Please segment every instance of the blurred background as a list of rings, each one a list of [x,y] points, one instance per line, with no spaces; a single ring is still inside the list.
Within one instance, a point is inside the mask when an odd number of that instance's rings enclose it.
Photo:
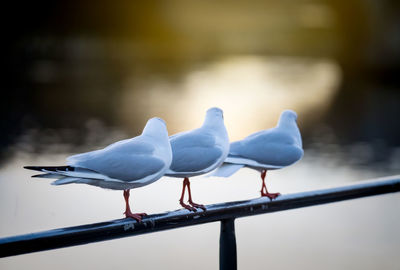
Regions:
[[[282,109],[296,110],[305,148],[304,159],[291,167],[269,173],[268,184],[272,192],[289,193],[341,185],[351,182],[400,173],[400,2],[393,0],[373,0],[227,1],[72,1],[13,2],[3,6],[3,74],[0,129],[0,236],[4,236],[121,218],[123,210],[122,193],[78,185],[52,187],[47,180],[30,180],[31,173],[22,169],[23,165],[62,165],[68,155],[103,147],[112,142],[138,135],[149,117],[159,116],[165,120],[170,134],[199,127],[209,106],[218,106],[224,110],[225,123],[231,140],[238,140],[256,131],[274,126]],[[398,269],[400,197],[395,194],[236,220],[239,269],[254,269],[267,266],[276,269]],[[74,269],[125,267],[187,269],[214,269],[218,267],[218,224],[207,224],[190,228],[0,260],[0,269],[19,269],[23,267]],[[194,199],[205,204],[256,198],[260,188],[258,173],[245,169],[229,179],[196,177],[192,183]],[[155,184],[133,191],[131,201],[134,211],[153,213],[177,209],[181,184],[178,179],[163,178]]]

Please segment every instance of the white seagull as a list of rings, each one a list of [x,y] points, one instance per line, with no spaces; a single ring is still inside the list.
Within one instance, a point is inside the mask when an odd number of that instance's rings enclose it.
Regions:
[[[303,157],[304,152],[302,148],[302,141],[300,132],[297,125],[297,113],[291,110],[286,110],[281,113],[280,118],[276,127],[267,130],[263,130],[250,135],[244,139],[236,142],[231,143],[229,154],[222,166],[217,169],[211,176],[229,177],[243,167],[247,167],[261,172],[262,183],[261,196],[267,196],[272,200],[281,194],[279,193],[269,193],[265,184],[265,178],[267,170],[281,169],[298,161]]]
[[[222,110],[218,108],[211,108],[207,111],[205,120],[203,124],[200,128],[194,130],[176,134],[170,137],[170,141],[172,149],[173,157],[172,163],[165,175],[173,177],[184,178],[182,192],[179,202],[185,208],[191,211],[197,211],[196,208],[206,209],[203,205],[197,204],[192,201],[190,186],[189,177],[205,174],[215,169],[221,165],[227,156],[229,151],[229,138],[224,123]],[[183,202],[186,188],[188,189],[188,205]]]
[[[141,213],[135,214],[130,211],[129,202],[130,189],[141,187],[152,183],[161,178],[169,167],[172,161],[172,153],[165,121],[159,118],[151,118],[147,123],[141,135],[133,138],[124,140],[111,144],[103,149],[71,156],[67,158],[67,166],[27,166],[23,168],[44,172],[44,174],[35,175],[32,177],[51,178],[58,178],[52,185],[61,185],[74,183],[87,184],[103,188],[117,190],[122,190],[126,205],[125,215],[140,221],[146,213]]]

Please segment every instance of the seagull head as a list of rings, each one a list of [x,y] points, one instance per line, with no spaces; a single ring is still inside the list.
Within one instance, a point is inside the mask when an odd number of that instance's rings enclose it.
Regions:
[[[203,126],[206,126],[211,127],[214,129],[220,127],[224,127],[223,111],[220,108],[214,107],[207,110],[205,120],[203,124]]]
[[[285,126],[290,125],[297,124],[297,114],[295,111],[291,110],[286,110],[282,112],[280,118],[278,122],[278,126]]]
[[[158,117],[154,117],[150,119],[149,118],[148,122],[153,121],[151,122],[155,121],[153,122],[159,122],[163,124],[164,124],[165,128],[166,126],[166,122],[162,119]]]
[[[165,121],[163,119],[156,117],[155,117],[148,120],[145,127],[143,131],[143,135],[144,134],[152,136],[160,136],[165,137],[166,135],[168,139],[168,133]]]
[[[282,112],[280,118],[283,119],[289,119],[287,120],[294,119],[292,120],[297,121],[297,117],[298,117],[296,112],[292,110],[286,110]]]
[[[223,112],[220,108],[216,107],[211,107],[213,108],[208,109],[206,115],[207,116],[215,117],[218,118],[222,118],[223,120]]]

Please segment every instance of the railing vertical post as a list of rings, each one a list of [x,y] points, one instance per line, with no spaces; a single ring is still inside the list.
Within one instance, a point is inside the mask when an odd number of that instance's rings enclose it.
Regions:
[[[236,239],[235,235],[234,218],[221,220],[220,239],[220,270],[237,270],[237,260]]]

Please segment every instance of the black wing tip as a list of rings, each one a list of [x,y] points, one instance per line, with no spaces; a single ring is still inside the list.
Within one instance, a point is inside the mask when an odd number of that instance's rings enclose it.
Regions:
[[[30,177],[35,178],[40,178],[44,175],[42,174],[35,174],[37,175],[33,175]]]
[[[74,167],[68,166],[24,166],[23,168],[31,170],[40,171],[46,170],[47,171],[74,171]]]
[[[31,170],[42,171],[43,167],[37,166],[24,166],[23,168]]]

